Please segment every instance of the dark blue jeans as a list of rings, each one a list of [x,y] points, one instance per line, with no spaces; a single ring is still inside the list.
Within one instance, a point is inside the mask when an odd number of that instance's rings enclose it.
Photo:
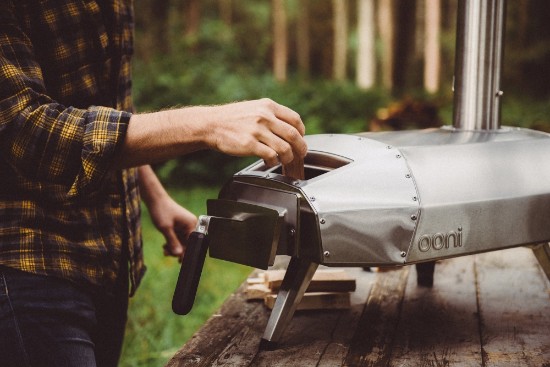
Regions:
[[[0,367],[22,366],[43,367],[53,366],[57,367],[68,366],[74,367],[117,366],[120,354],[126,321],[128,302],[127,277],[123,277],[117,295],[96,294],[86,291],[65,280],[36,275],[0,266]]]

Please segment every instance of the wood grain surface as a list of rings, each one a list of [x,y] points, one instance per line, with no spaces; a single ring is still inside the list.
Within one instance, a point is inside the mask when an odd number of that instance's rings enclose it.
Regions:
[[[260,351],[259,346],[270,312],[261,302],[247,301],[242,286],[230,297],[219,311],[169,361],[168,366],[305,366],[426,366],[517,366],[550,367],[550,283],[538,264],[532,251],[527,248],[517,248],[438,261],[436,265],[433,288],[417,286],[415,266],[409,266],[382,272],[370,272],[357,268],[345,268],[357,281],[357,290],[352,293],[351,306],[348,310],[327,310],[297,311],[283,336],[278,350]]]

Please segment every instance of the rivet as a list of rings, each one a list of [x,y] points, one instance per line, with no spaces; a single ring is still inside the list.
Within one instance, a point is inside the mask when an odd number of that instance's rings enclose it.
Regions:
[[[326,220],[325,219],[321,219],[320,222],[321,224],[325,224],[326,222]]]
[[[313,203],[316,199],[316,198],[312,196],[310,199]]]
[[[417,201],[417,197],[415,195],[412,199],[413,201]]]
[[[406,174],[405,177],[407,178],[411,178],[411,175],[410,174]]]
[[[417,220],[417,216],[413,214],[412,216],[411,214],[411,220],[416,221]]]
[[[397,159],[401,158],[401,155],[397,154],[399,155],[396,155],[396,158],[399,158]]]
[[[292,237],[294,237],[296,233],[295,229],[293,228],[291,228],[289,232],[289,236]]]
[[[330,252],[328,251],[324,251],[324,253],[323,253],[325,257],[330,257]]]
[[[407,256],[405,255],[407,255],[405,251],[402,251],[400,254],[402,258],[403,256],[403,258]]]
[[[500,97],[503,96],[504,92],[501,90],[496,93],[496,97]]]
[[[462,231],[463,230],[462,226],[459,226],[458,229],[458,231]]]

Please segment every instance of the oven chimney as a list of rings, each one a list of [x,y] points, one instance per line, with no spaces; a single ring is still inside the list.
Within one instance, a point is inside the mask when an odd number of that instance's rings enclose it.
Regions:
[[[500,100],[503,93],[501,89],[501,71],[504,43],[506,0],[459,0],[457,23],[454,90],[453,128],[461,130],[498,130],[500,126]]]

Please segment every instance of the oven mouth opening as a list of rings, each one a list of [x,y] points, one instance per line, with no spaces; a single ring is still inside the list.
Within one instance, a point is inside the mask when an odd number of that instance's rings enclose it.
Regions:
[[[340,156],[328,153],[322,152],[309,151],[304,158],[304,168],[305,180],[308,180],[344,166],[354,161],[353,160]],[[255,171],[282,175],[282,165],[280,164],[273,167],[268,167],[262,160],[248,169],[251,171]]]

